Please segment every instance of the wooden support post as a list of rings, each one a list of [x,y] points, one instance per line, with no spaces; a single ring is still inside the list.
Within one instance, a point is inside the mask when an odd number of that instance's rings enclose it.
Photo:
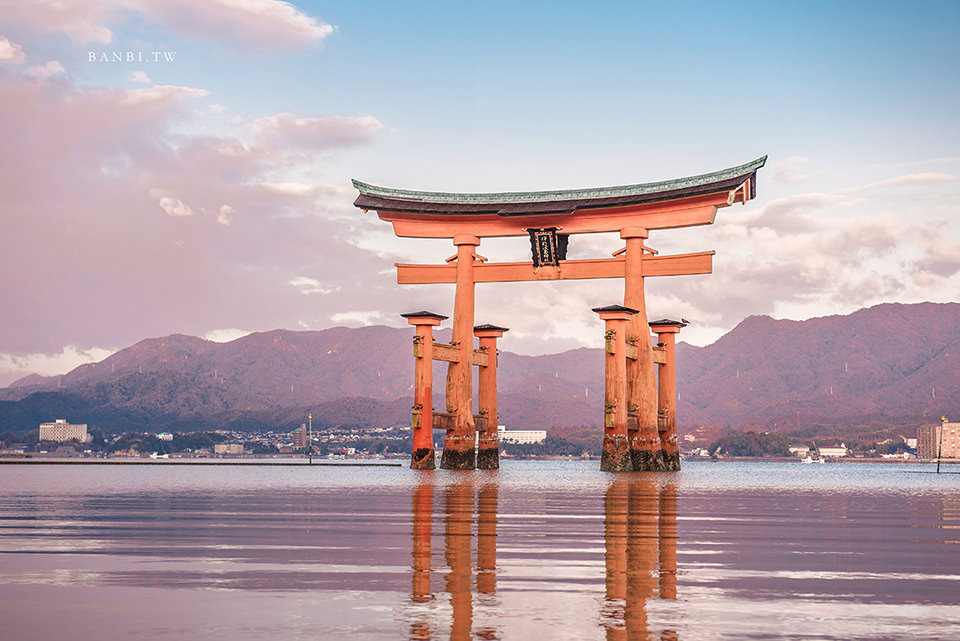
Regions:
[[[478,391],[479,413],[486,417],[486,425],[479,435],[477,455],[477,469],[499,469],[498,412],[497,385],[497,369],[498,365],[497,346],[497,339],[502,337],[507,328],[485,324],[474,327],[474,334],[479,340],[479,348],[487,356],[487,364],[478,368]]]
[[[480,243],[479,237],[463,234],[454,237],[453,241],[457,248],[457,276],[453,322],[452,343],[459,351],[459,361],[449,363],[446,384],[446,397],[447,411],[453,414],[453,427],[446,432],[441,463],[441,469],[476,469],[476,433],[472,407],[472,372],[473,334],[475,302],[475,290],[474,271],[475,249]]]
[[[662,457],[667,470],[680,470],[679,449],[677,439],[677,417],[675,350],[675,336],[686,323],[682,321],[664,319],[651,322],[649,327],[658,335],[658,343],[662,343],[665,355],[663,363],[659,365],[658,390],[658,428]]]
[[[621,230],[620,236],[626,241],[624,306],[638,311],[628,322],[626,329],[628,341],[636,344],[638,358],[628,361],[626,370],[627,394],[631,426],[635,428],[629,431],[629,437],[633,469],[637,471],[655,471],[665,469],[664,460],[659,456],[660,448],[657,426],[657,392],[650,333],[646,318],[644,284],[644,241],[648,236],[647,229],[640,227],[628,227]]]
[[[625,337],[627,321],[638,311],[624,306],[614,305],[593,309],[605,323],[605,391],[604,432],[601,462],[601,470],[614,472],[633,471],[633,466],[627,432],[626,349]]]
[[[426,311],[421,311],[400,315],[417,328],[414,340],[415,373],[414,392],[414,404],[412,410],[412,448],[411,469],[435,469],[435,456],[433,440],[433,408],[432,391],[433,369],[433,327],[439,325],[446,317]]]

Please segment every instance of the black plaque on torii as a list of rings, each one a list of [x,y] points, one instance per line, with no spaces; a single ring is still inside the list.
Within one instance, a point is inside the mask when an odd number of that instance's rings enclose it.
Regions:
[[[530,239],[533,265],[535,268],[546,265],[553,266],[558,266],[560,260],[566,260],[566,255],[569,235],[556,233],[561,228],[555,227],[527,229]]]

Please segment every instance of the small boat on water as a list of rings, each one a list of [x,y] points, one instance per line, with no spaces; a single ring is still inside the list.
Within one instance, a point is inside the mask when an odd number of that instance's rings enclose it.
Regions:
[[[814,459],[809,455],[800,460],[804,464],[812,464],[814,463],[823,464],[824,460],[821,458]]]

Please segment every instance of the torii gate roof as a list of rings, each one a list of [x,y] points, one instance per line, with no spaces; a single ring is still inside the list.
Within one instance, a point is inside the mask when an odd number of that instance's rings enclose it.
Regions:
[[[449,237],[458,233],[469,233],[481,236],[505,236],[524,235],[527,227],[563,226],[566,233],[583,233],[620,230],[627,225],[636,225],[652,229],[712,224],[716,208],[754,198],[756,191],[756,171],[765,164],[767,157],[763,156],[749,163],[711,173],[659,182],[610,187],[549,191],[473,193],[430,192],[386,188],[353,180],[353,185],[360,193],[354,204],[364,210],[376,210],[380,218],[392,222],[399,236],[426,237]]]

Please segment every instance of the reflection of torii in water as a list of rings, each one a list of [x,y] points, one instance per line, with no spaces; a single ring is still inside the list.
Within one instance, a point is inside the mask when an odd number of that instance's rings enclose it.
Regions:
[[[472,405],[472,365],[496,371],[496,339],[507,329],[490,326],[474,327],[475,283],[607,278],[625,278],[623,307],[596,309],[607,323],[608,368],[602,469],[612,471],[678,469],[679,463],[675,445],[675,399],[658,398],[655,361],[672,369],[664,353],[656,353],[650,344],[644,297],[645,277],[711,273],[713,251],[662,257],[644,244],[652,230],[711,224],[718,209],[755,197],[757,171],[767,160],[763,157],[744,165],[708,174],[655,183],[591,189],[476,194],[411,191],[385,188],[353,181],[360,194],[354,204],[365,211],[376,210],[380,218],[391,223],[399,237],[451,238],[458,251],[442,265],[397,264],[399,284],[456,283],[452,344],[433,346],[432,327],[447,317],[423,311],[405,316],[417,329],[412,468],[434,468],[432,427],[447,428],[441,467],[448,469],[498,468],[496,390],[492,389],[493,407],[486,400],[481,380],[480,414],[474,417]],[[618,232],[627,245],[606,259],[566,260],[566,247],[571,234]],[[483,237],[530,236],[532,262],[491,263],[475,252]],[[434,359],[447,361],[446,412],[432,412],[432,363]],[[493,349],[473,350],[474,331],[486,327]],[[657,417],[665,418],[666,429],[661,437]],[[684,323],[669,320],[674,327],[670,338]],[[481,433],[479,454],[475,447],[477,431]]]
[[[496,552],[498,497],[497,483],[481,483],[476,495],[477,505],[474,511],[474,483],[472,479],[447,486],[444,491],[444,557],[448,570],[444,573],[445,591],[449,594],[451,613],[449,638],[453,641],[473,639],[473,520],[476,513],[476,592],[482,595],[494,595],[496,591]],[[434,597],[431,584],[431,557],[433,481],[424,476],[414,489],[412,504],[412,545],[413,575],[411,596],[414,603],[422,604],[429,603]],[[421,617],[411,622],[410,640],[420,641],[432,638],[431,631],[434,626],[428,617]],[[475,632],[477,639],[499,639],[495,630],[486,627]]]
[[[428,475],[420,478],[412,495],[412,575],[411,598],[416,608],[410,626],[410,640],[427,641],[435,636],[458,641],[474,638],[497,639],[503,636],[497,626],[474,629],[473,593],[490,596],[496,594],[497,568],[498,484],[485,482],[477,483],[471,478],[444,487],[442,504],[445,568],[432,568],[433,505],[434,483]],[[604,550],[605,596],[601,620],[609,639],[649,639],[650,626],[646,614],[646,602],[651,599],[677,599],[677,487],[669,483],[662,484],[647,475],[629,478],[619,478],[608,486],[604,498],[603,540]],[[428,606],[434,598],[430,577],[434,572],[444,577],[444,589],[450,601],[450,622],[435,620],[437,610]],[[673,627],[660,630],[661,640],[674,640],[679,637]],[[473,562],[474,519],[476,523],[476,566]],[[440,634],[440,630],[448,627],[450,635]]]

